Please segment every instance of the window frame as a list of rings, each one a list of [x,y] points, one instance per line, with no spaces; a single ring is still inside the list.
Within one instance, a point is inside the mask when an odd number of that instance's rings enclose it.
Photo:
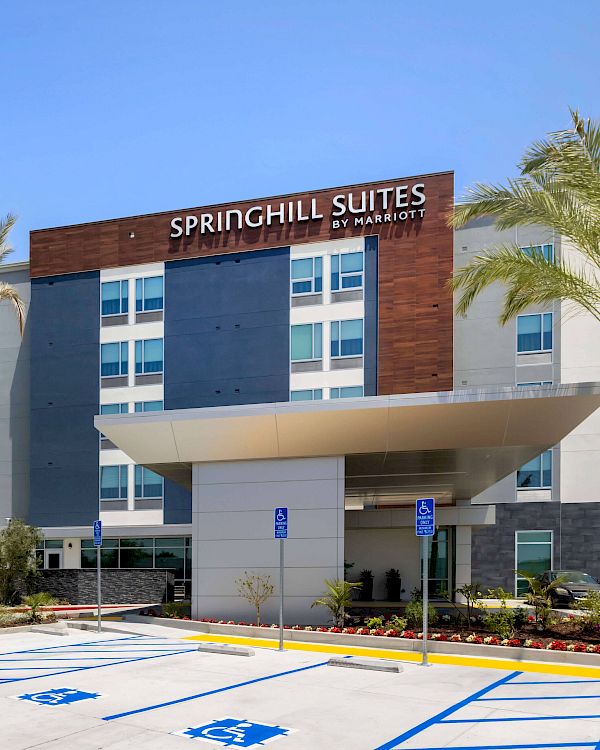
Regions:
[[[314,295],[323,293],[323,268],[324,264],[322,255],[314,255],[316,256],[304,257],[290,258],[290,296],[294,298]],[[293,279],[292,272],[294,262],[299,261],[306,261],[309,260],[312,262],[312,276]],[[294,292],[293,287],[294,283],[301,283],[304,282],[310,282],[312,290],[304,292]],[[316,274],[316,262],[320,260],[320,275]],[[319,278],[321,282],[321,289],[316,291],[316,281]]]
[[[364,357],[365,339],[365,323],[364,318],[355,318],[339,320],[334,320],[330,321],[330,360],[339,360],[360,357]],[[360,320],[361,324],[361,349],[360,353],[342,354],[342,324],[345,323],[355,322]],[[335,355],[333,353],[333,345],[334,341],[333,332],[333,327],[337,324],[339,338],[337,339],[339,347],[339,354]]]
[[[134,500],[146,500],[150,499],[155,500],[164,500],[164,478],[154,472],[153,473],[161,479],[161,495],[154,495],[156,494],[149,495],[145,494],[144,471],[153,471],[139,464],[134,464],[134,483],[133,492]],[[137,489],[138,483],[137,479],[138,473],[138,469],[141,476],[141,495],[137,495]]]
[[[101,318],[105,318],[123,316],[129,314],[129,279],[107,279],[101,282],[100,295],[100,310]],[[109,284],[118,284],[120,285],[118,298],[120,311],[115,313],[103,313],[103,304],[102,291],[104,286]],[[123,302],[128,309],[123,310]],[[123,295],[123,288],[127,292]]]
[[[360,290],[364,290],[365,282],[365,253],[364,248],[361,250],[351,250],[339,253],[335,253],[331,255],[330,282],[330,288],[332,293],[336,293]],[[342,256],[360,254],[362,257],[362,269],[359,271],[342,271]],[[343,279],[347,277],[357,276],[359,273],[361,277],[361,283],[360,285],[343,288]],[[333,276],[337,272],[339,279],[339,284],[337,288],[334,288]],[[334,273],[333,268],[333,258],[337,258],[338,267],[338,271]]]
[[[518,535],[521,533],[545,533],[550,535],[549,541],[529,542],[522,542],[522,544],[546,545],[550,544],[550,561],[549,570],[554,569],[554,531],[551,529],[520,529],[514,531],[514,559],[515,563],[514,584],[514,590],[515,598],[519,598],[518,591],[518,581],[524,579],[518,576],[517,571],[519,569],[518,558],[518,548],[519,544]]]
[[[518,475],[522,468],[517,469],[515,473],[515,479],[517,492],[541,491],[548,490],[552,490],[553,482],[553,451],[551,447],[526,463],[531,463],[539,458],[540,464],[539,474],[542,482],[544,481],[544,457],[549,453],[550,467],[550,485],[532,486],[523,487],[518,485]]]
[[[135,313],[159,312],[164,310],[165,287],[164,280],[164,274],[154,274],[156,275],[137,277],[135,279]],[[146,280],[161,278],[161,307],[146,309]],[[141,299],[139,300],[142,308],[138,309],[138,289],[141,288]]]
[[[138,402],[134,402],[134,413],[142,413],[151,412],[164,411],[164,400],[158,399],[146,401]],[[162,409],[147,409],[145,408],[147,404],[158,404],[162,404]],[[137,407],[141,407],[138,409]]]
[[[306,323],[290,324],[290,363],[294,364],[304,362],[318,362],[323,360],[323,322],[310,322]],[[311,336],[311,347],[312,357],[295,359],[293,358],[292,347],[293,347],[292,334],[293,330],[301,327],[305,327],[310,326],[312,331]],[[315,356],[315,331],[318,326],[320,330],[320,356]]]
[[[134,376],[160,374],[164,374],[164,337],[152,337],[154,338],[142,339],[136,339],[134,342]],[[154,341],[161,341],[161,369],[159,370],[146,371],[145,344]],[[141,370],[137,371],[138,363],[137,357],[138,351],[138,344],[140,344],[141,356]]]
[[[554,316],[553,312],[542,312],[538,313],[529,313],[517,315],[516,320],[516,355],[543,354],[553,353],[554,344],[554,333],[553,329],[554,323]],[[519,348],[519,320],[529,317],[538,317],[540,320],[540,343],[542,348],[520,351]],[[551,344],[549,348],[544,348],[544,320],[546,316],[549,316],[551,321],[550,330],[551,340]]]
[[[343,386],[331,387],[329,389],[329,400],[339,400],[347,398],[364,398],[364,385],[347,385]],[[362,391],[360,395],[342,395],[341,392],[349,388],[360,388]],[[340,393],[336,396],[333,396],[332,393],[334,391],[338,391]]]
[[[102,342],[100,345],[100,375],[101,379],[107,378],[124,377],[129,375],[129,341],[118,341],[116,342]],[[103,347],[114,346],[118,346],[119,355],[118,364],[119,372],[115,374],[103,374],[102,369],[103,365],[102,356]],[[125,351],[125,358],[123,358],[123,354]]]
[[[318,401],[323,400],[323,388],[307,388],[305,389],[294,389],[290,391],[290,402],[297,403],[297,402]],[[293,399],[291,394],[298,393],[311,393],[311,398],[301,398]],[[319,396],[315,396],[315,393],[319,393]]]
[[[520,388],[529,387],[541,387],[551,385],[553,385],[553,381],[535,381],[531,382],[522,382],[516,383],[516,387]]]
[[[550,263],[554,263],[554,242],[550,243],[543,243],[534,245],[524,246],[520,246],[520,250],[525,254],[531,257],[534,251],[538,251],[539,248],[542,255],[546,261]],[[550,248],[549,257],[546,256],[545,248]]]
[[[101,465],[99,468],[99,498],[100,502],[121,502],[128,499],[129,482],[128,469],[128,464],[111,464],[107,465]],[[102,497],[102,470],[110,468],[115,468],[119,468],[118,497]],[[123,490],[123,472],[125,476],[125,496],[121,494]]]

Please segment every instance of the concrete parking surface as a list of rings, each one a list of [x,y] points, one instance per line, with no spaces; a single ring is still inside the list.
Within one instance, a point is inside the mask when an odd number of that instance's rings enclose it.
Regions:
[[[139,634],[75,632],[66,637],[27,633],[0,637],[0,702],[3,717],[1,747],[12,750],[81,748],[85,750],[133,748],[164,750],[191,747],[201,741],[200,747],[259,748],[268,743],[281,750],[373,750],[454,748],[495,750],[572,747],[600,749],[600,679],[580,678],[575,666],[572,675],[524,672],[508,662],[506,670],[440,665],[424,668],[408,662],[400,674],[327,667],[327,654],[259,649],[253,658],[197,653],[197,642],[185,640],[186,633],[162,627],[139,626]]]

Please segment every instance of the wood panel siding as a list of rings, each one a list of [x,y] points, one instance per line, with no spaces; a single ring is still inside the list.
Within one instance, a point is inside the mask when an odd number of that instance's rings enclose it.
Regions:
[[[31,277],[44,277],[145,263],[215,255],[377,234],[379,242],[379,289],[378,394],[452,390],[453,313],[452,298],[445,285],[453,267],[453,233],[446,223],[446,216],[453,203],[453,172],[435,174],[348,186],[281,196],[33,231],[31,235],[30,262]],[[413,185],[424,182],[426,198],[424,217],[401,222],[352,226],[352,214],[347,228],[332,229],[332,198],[339,193],[369,191],[388,186]],[[197,230],[189,237],[170,239],[171,221],[175,217],[237,209],[243,212],[252,207],[302,200],[306,209],[313,198],[324,219],[231,230],[202,235]],[[364,217],[383,212],[379,209]]]

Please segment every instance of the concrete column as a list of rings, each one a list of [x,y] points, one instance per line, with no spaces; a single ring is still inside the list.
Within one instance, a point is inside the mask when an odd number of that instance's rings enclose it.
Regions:
[[[311,609],[310,604],[324,592],[324,579],[344,578],[344,457],[218,462],[193,464],[193,557],[192,616],[255,621],[254,608],[238,595],[236,581],[247,571],[269,576],[275,588],[273,597],[264,606],[261,613],[263,621],[272,623],[278,619],[279,543],[273,536],[274,507],[281,506],[289,507],[289,538],[285,543],[285,623],[323,623],[330,614],[322,608]]]
[[[455,589],[471,582],[471,526],[455,526],[455,545],[456,553],[455,568],[456,572]],[[463,602],[464,598],[457,594],[457,601]]]

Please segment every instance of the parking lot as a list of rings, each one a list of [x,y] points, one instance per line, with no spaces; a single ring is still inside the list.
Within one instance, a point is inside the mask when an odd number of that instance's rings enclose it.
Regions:
[[[320,749],[369,750],[460,748],[475,750],[575,747],[600,749],[600,679],[579,676],[575,666],[572,675],[525,672],[509,662],[506,670],[447,665],[424,667],[406,662],[400,674],[327,667],[327,653],[258,649],[252,658],[197,652],[198,643],[185,639],[185,632],[155,627],[140,627],[140,634],[75,632],[66,637],[30,633],[4,635],[0,641],[0,703],[2,707],[2,747],[18,750],[29,748],[185,749],[192,742],[202,742],[201,747],[259,748],[272,741],[274,750]]]

